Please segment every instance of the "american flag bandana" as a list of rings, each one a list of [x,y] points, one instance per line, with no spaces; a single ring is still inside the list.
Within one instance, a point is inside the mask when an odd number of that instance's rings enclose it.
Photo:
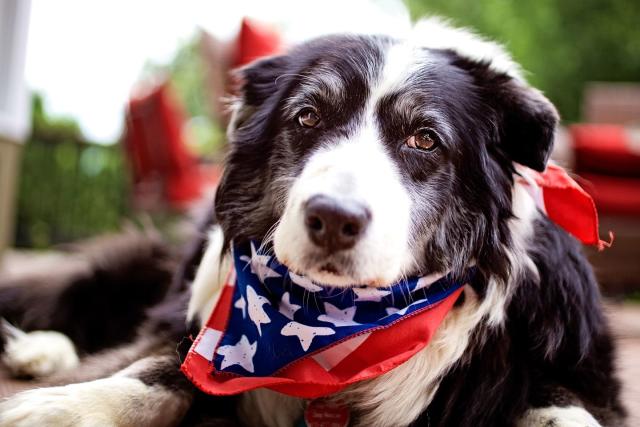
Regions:
[[[185,375],[202,391],[215,395],[231,395],[262,387],[293,396],[312,399],[332,394],[351,384],[382,375],[406,361],[426,346],[461,292],[463,286],[473,280],[477,270],[471,268],[462,279],[437,274],[409,279],[385,288],[356,287],[345,289],[329,289],[315,284],[307,278],[290,272],[273,257],[260,251],[256,242],[248,242],[233,247],[234,264],[211,317],[194,342],[181,368]],[[519,168],[519,182],[524,185],[540,210],[580,241],[602,248],[611,244],[599,239],[597,214],[593,200],[561,167],[550,165],[543,174],[526,168]]]
[[[207,393],[218,395],[236,394],[259,387],[267,387],[286,394],[306,398],[314,398],[334,393],[352,383],[383,374],[407,360],[425,346],[461,291],[462,286],[472,280],[476,268],[471,268],[458,281],[450,275],[433,275],[411,278],[385,288],[359,287],[339,289],[319,286],[307,278],[291,272],[275,258],[260,251],[256,241],[233,246],[234,268],[210,319],[195,341],[181,369],[195,385]]]

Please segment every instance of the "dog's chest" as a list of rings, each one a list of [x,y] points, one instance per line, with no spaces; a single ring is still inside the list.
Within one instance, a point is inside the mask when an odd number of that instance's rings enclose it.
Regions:
[[[505,296],[495,284],[491,284],[482,300],[469,285],[464,287],[464,303],[455,307],[446,316],[428,346],[397,368],[379,377],[352,385],[332,398],[350,408],[355,426],[401,426],[410,424],[426,409],[436,392],[440,381],[453,364],[457,362],[468,347],[470,334],[481,322],[483,317],[496,317],[503,310]],[[240,415],[247,425],[280,426],[293,426],[302,416],[307,402],[264,389],[247,392],[242,396],[239,409]],[[220,271],[201,267],[192,286],[192,298],[189,306],[190,316],[199,315],[200,319],[207,319],[218,297],[223,284]],[[203,266],[220,265],[216,257],[219,253],[216,239],[212,239],[204,258]],[[221,264],[228,264],[228,256]]]
[[[406,363],[388,373],[373,380],[366,381],[328,398],[333,403],[349,411],[352,426],[400,426],[409,424],[427,406],[437,389],[438,381],[430,380],[431,375],[425,375],[413,371],[416,365],[422,365],[428,356],[424,350]],[[239,413],[247,425],[261,425],[267,427],[291,427],[304,417],[308,401],[284,395],[270,390],[261,389],[249,392],[242,396]],[[416,407],[421,409],[416,412]]]
[[[353,426],[402,426],[410,424],[426,409],[436,392],[441,379],[455,362],[461,357],[469,342],[470,331],[476,326],[480,318],[478,301],[472,294],[462,306],[457,307],[448,314],[429,345],[406,362],[393,370],[377,378],[360,382],[329,398],[349,409]],[[282,427],[295,425],[303,416],[307,402],[269,390],[261,389],[249,392],[242,396],[240,407],[240,415],[248,425],[262,425],[268,427]]]

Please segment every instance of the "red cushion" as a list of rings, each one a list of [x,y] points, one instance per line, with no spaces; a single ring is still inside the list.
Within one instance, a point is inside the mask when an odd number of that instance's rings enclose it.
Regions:
[[[640,148],[640,141],[632,141],[633,136],[629,129],[622,126],[597,124],[578,124],[569,127],[573,142],[575,155],[575,169],[578,173],[589,172],[603,173],[609,175],[640,177],[640,149],[632,149],[632,145],[636,144]]]
[[[281,52],[283,48],[283,44],[279,34],[271,28],[251,20],[244,18],[242,22],[240,32],[237,39],[236,51],[234,63],[234,67],[242,66],[262,57],[277,54]]]
[[[593,198],[600,214],[613,214],[633,216],[640,216],[640,179],[617,177],[595,174],[588,174],[582,173],[580,182],[583,187]]]
[[[164,198],[174,206],[180,208],[200,196],[202,187],[202,178],[199,173],[196,159],[187,149],[183,135],[184,113],[177,99],[172,93],[167,83],[163,83],[130,100],[127,115],[125,135],[123,139],[124,145],[132,170],[134,181],[134,190],[139,198],[153,196],[146,193],[157,191],[157,187],[161,187]]]

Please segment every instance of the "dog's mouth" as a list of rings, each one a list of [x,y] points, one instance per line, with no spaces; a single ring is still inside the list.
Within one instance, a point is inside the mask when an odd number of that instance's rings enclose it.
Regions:
[[[336,275],[340,275],[340,271],[334,264],[330,263],[326,263],[319,268],[320,272],[328,274]]]
[[[300,264],[292,264],[286,260],[281,260],[292,271],[299,275],[305,276],[318,285],[328,287],[337,287],[368,286],[383,287],[391,285],[395,281],[387,279],[367,276],[358,273],[356,264],[352,259],[352,255],[339,253],[337,254],[320,256],[314,255],[305,256]]]
[[[351,272],[352,264],[343,256],[327,256],[307,255],[297,262],[289,259],[281,259],[279,260],[292,271],[299,275],[307,277],[316,284],[328,287],[340,287],[349,286],[357,284],[357,280]]]

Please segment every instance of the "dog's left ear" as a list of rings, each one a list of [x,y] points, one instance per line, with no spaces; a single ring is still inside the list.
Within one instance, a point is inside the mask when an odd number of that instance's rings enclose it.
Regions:
[[[539,91],[531,87],[519,77],[519,71],[507,72],[501,72],[493,69],[490,62],[470,60],[466,58],[459,57],[454,60],[454,64],[470,73],[474,78],[477,86],[480,90],[485,103],[495,111],[494,118],[497,132],[498,148],[505,156],[515,162],[539,171],[544,171],[553,147],[555,132],[559,119],[557,111],[551,102]]]
[[[262,105],[267,101],[269,97],[275,94],[277,90],[277,79],[286,71],[288,64],[288,58],[285,54],[278,56],[273,56],[257,60],[232,72],[232,77],[236,87],[237,96],[232,109],[232,113],[227,130],[228,137],[231,141],[236,130],[242,126],[256,111]]]
[[[544,171],[553,147],[555,132],[559,119],[557,111],[553,105],[542,93],[515,78],[502,75],[495,78],[490,95],[498,114],[501,118],[499,125],[499,147],[511,160],[538,171]]]

